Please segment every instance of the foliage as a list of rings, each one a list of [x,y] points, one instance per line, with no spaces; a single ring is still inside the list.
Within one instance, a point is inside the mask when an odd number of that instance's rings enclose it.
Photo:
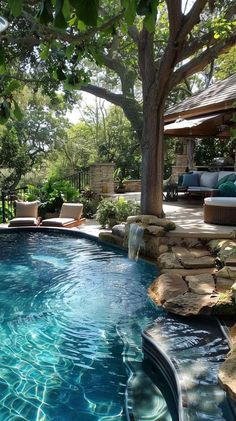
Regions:
[[[65,180],[61,181],[56,181],[50,178],[42,187],[38,187],[30,185],[28,188],[27,200],[34,200],[39,199],[42,204],[41,205],[39,211],[40,216],[44,217],[47,212],[53,213],[55,212],[59,212],[62,204],[64,201],[69,202],[74,202],[79,201],[80,195],[78,190],[74,188],[70,182]]]
[[[229,158],[234,161],[235,152],[235,141],[233,138],[225,140],[219,139],[206,138],[206,139],[197,142],[196,145],[194,154],[195,158],[196,165],[209,165],[214,158],[218,157],[222,157]]]
[[[6,81],[16,76],[16,80],[27,80],[36,79],[35,86],[37,90],[40,84],[51,95],[60,88],[67,92],[80,89],[95,94],[123,108],[125,115],[129,119],[141,145],[142,155],[142,180],[145,187],[142,191],[142,212],[162,215],[163,137],[163,115],[168,95],[172,89],[189,77],[200,71],[210,64],[212,60],[235,44],[235,0],[212,1],[208,0],[188,2],[190,6],[189,11],[182,11],[182,1],[160,0],[147,1],[125,0],[118,2],[80,0],[41,1],[27,2],[9,0],[9,2],[1,2],[2,9],[1,13],[11,21],[6,34],[0,35],[2,52],[1,57],[1,73]],[[92,63],[100,73],[103,66],[107,69],[111,84],[103,86],[94,82],[88,63]],[[143,108],[140,100],[140,92],[142,92]],[[113,82],[113,90],[109,89]]]
[[[0,132],[0,168],[3,170],[8,169],[8,173],[3,182],[3,188],[14,188],[19,182],[24,175],[34,167],[39,167],[47,155],[55,146],[60,139],[66,136],[65,131],[65,121],[57,118],[42,105],[37,107],[32,104],[25,113],[24,118],[20,121],[13,121],[9,120],[6,125]]]
[[[96,219],[98,220],[102,227],[106,227],[111,228],[115,225],[122,222],[126,221],[127,217],[131,215],[135,215],[140,212],[140,207],[138,203],[131,201],[127,201],[121,196],[117,201],[107,200],[109,199],[104,199],[99,203],[96,215]]]
[[[87,218],[92,218],[95,216],[100,200],[100,196],[95,193],[88,188],[81,192],[79,201],[83,204],[83,216]]]

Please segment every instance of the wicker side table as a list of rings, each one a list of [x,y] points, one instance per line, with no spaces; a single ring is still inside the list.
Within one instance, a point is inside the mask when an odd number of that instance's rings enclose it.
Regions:
[[[204,218],[204,222],[212,224],[229,225],[236,225],[236,197],[210,197],[205,199],[204,200],[203,212]]]

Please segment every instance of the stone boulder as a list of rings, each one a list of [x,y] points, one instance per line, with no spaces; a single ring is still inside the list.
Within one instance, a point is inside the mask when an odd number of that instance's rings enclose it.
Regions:
[[[215,265],[215,260],[213,257],[209,256],[204,256],[200,258],[196,257],[185,257],[181,258],[181,262],[184,267],[187,268],[205,268],[214,267]]]
[[[144,227],[144,233],[150,234],[158,237],[161,237],[165,235],[165,231],[163,227],[154,225],[149,225]]]
[[[219,270],[216,274],[216,277],[220,277],[225,278],[232,279],[236,280],[236,267],[232,266],[224,266],[223,268]]]
[[[119,224],[112,227],[112,234],[121,238],[124,238],[126,235],[126,224],[122,223],[123,224]]]
[[[215,284],[217,293],[218,292],[225,292],[227,290],[231,290],[232,287],[235,281],[232,279],[220,277],[217,276],[216,279]]]
[[[205,295],[201,295],[190,292],[183,295],[179,295],[166,301],[163,305],[166,310],[172,313],[184,316],[200,315],[204,314],[205,315],[210,315],[212,311],[212,307],[215,305],[218,300],[218,296],[209,294]]]
[[[223,388],[231,397],[233,399],[236,401],[236,352],[235,345],[234,345],[228,357],[223,363],[220,367],[219,374],[219,379],[220,383]]]
[[[161,305],[166,301],[175,297],[178,295],[186,293],[188,290],[187,284],[180,275],[160,275],[152,284],[149,289],[149,295],[157,304]]]
[[[129,216],[127,219],[127,224],[135,223],[139,223],[140,222],[146,225],[158,225],[158,223],[157,223],[159,218],[157,216],[153,215],[137,215],[133,216]]]
[[[175,268],[184,268],[176,257],[174,253],[170,252],[168,252],[160,255],[157,260],[158,266],[162,268],[170,268],[168,269]]]
[[[190,292],[201,295],[210,294],[214,293],[215,287],[215,283],[213,277],[209,274],[198,274],[200,275],[190,276],[186,276],[186,278],[185,279],[188,285]]]

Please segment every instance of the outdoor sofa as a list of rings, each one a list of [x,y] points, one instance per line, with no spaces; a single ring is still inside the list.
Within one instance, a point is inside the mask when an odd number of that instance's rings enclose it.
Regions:
[[[224,171],[216,171],[212,172],[204,171],[193,171],[182,174],[183,175],[179,176],[178,185],[178,192],[184,192],[190,194],[201,194],[204,196],[217,196],[232,197],[236,196],[236,172]]]

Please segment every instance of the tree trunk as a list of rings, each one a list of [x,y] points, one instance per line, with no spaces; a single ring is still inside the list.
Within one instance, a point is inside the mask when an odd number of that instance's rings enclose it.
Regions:
[[[144,124],[142,144],[142,160],[141,209],[142,214],[146,214],[155,215],[159,217],[163,217],[163,211],[162,207],[163,199],[163,119],[163,106],[157,106],[156,104],[154,91],[153,94],[153,98],[148,98],[144,105]]]

